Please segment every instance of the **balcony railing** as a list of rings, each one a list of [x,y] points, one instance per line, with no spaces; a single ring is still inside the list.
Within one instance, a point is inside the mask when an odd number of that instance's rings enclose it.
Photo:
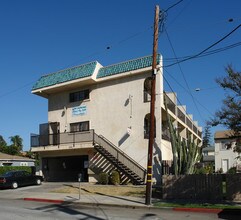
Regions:
[[[52,134],[42,135],[31,135],[31,147],[36,147],[53,146],[65,144],[72,144],[73,146],[77,143],[88,142],[93,142],[94,138],[94,130],[88,130],[90,131],[78,132],[69,132]]]
[[[166,95],[165,95],[167,107],[175,116],[176,114],[176,106],[174,102]]]
[[[168,128],[163,128],[162,131],[162,139],[169,141],[171,140],[171,136]]]
[[[184,113],[178,108],[177,111],[178,118],[183,122],[185,123],[185,118],[186,118]]]

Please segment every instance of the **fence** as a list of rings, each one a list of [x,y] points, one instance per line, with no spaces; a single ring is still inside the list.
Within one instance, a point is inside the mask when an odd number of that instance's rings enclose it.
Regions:
[[[205,175],[200,174],[198,175],[192,174],[194,175],[183,175],[179,176],[167,175],[163,175],[162,181],[162,195],[163,199],[184,199],[189,200],[187,199],[196,200],[219,201],[224,200],[237,201],[241,201],[241,185],[240,187],[241,179],[241,174],[211,174]]]

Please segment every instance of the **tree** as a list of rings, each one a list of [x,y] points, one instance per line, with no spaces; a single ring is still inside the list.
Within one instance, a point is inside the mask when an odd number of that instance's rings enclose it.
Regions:
[[[211,133],[210,128],[211,130],[211,125],[207,123],[205,127],[204,128],[204,132],[203,139],[202,148],[210,147],[211,145],[211,135],[212,137]]]
[[[0,135],[0,146],[6,146],[7,144],[2,135]]]
[[[228,65],[225,69],[227,75],[224,77],[217,78],[216,81],[226,92],[226,96],[223,100],[223,104],[220,110],[216,111],[214,118],[210,121],[213,126],[222,125],[228,129],[233,131],[233,133],[231,137],[237,138],[237,144],[234,150],[241,154],[241,146],[240,148],[241,143],[239,143],[240,138],[241,126],[241,72],[238,72],[234,71],[231,65]]]
[[[23,139],[18,135],[14,135],[16,136],[12,136],[11,135],[10,140],[12,143],[13,148],[17,150],[18,152],[22,151],[23,143],[22,145]]]
[[[0,135],[0,152],[5,153],[6,151],[7,144],[3,137]]]

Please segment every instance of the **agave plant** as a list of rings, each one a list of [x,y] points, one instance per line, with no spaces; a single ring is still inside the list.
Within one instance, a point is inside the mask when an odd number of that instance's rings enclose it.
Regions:
[[[186,174],[193,174],[194,172],[194,168],[196,163],[200,161],[201,157],[200,147],[192,140],[190,136],[189,136],[187,140],[181,138],[180,134],[178,133],[177,129],[174,128],[172,121],[169,114],[167,114],[168,125],[170,133],[171,139],[171,143],[173,155],[173,159],[174,173],[175,175]],[[164,103],[166,111],[167,113],[167,105],[165,97],[167,95],[164,95]]]

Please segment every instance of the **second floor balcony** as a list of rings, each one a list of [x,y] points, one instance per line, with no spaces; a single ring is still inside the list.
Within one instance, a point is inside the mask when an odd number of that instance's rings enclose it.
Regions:
[[[94,141],[94,130],[88,130],[90,131],[78,132],[73,132],[57,133],[53,134],[37,135],[31,135],[31,147],[33,152],[36,152],[40,150],[40,148],[46,149],[44,148],[48,147],[56,147],[65,146],[69,148],[79,147],[80,146],[84,144],[89,144],[89,146],[92,146]]]

